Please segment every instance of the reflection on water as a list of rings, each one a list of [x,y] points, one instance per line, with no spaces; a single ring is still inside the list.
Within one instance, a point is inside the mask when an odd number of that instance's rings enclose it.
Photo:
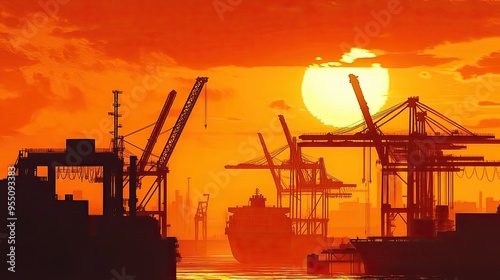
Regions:
[[[219,279],[223,280],[230,279],[356,279],[352,277],[336,277],[330,276],[321,278],[321,277],[306,274],[306,269],[298,266],[294,267],[256,266],[243,265],[238,262],[230,255],[216,255],[207,257],[186,257],[178,264],[177,279],[185,280],[190,279]]]
[[[178,262],[177,279],[182,280],[194,279],[197,280],[228,280],[239,279],[243,280],[272,279],[329,279],[348,279],[385,280],[396,279],[400,280],[407,279],[418,280],[431,279],[435,280],[444,278],[428,277],[381,277],[359,276],[348,276],[340,274],[334,275],[307,275],[305,267],[297,267],[255,266],[243,265],[239,263],[230,255],[215,255],[207,257],[184,257],[179,264]]]

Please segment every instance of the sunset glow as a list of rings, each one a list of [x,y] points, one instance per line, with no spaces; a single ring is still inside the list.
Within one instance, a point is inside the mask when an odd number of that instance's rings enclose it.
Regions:
[[[386,103],[389,86],[389,77],[388,70],[381,67],[361,67],[357,68],[349,67],[309,67],[304,74],[304,79],[302,85],[302,92],[304,103],[309,111],[326,125],[331,125],[337,127],[342,127],[350,125],[363,119],[360,111],[353,108],[359,108],[359,106],[348,78],[348,74],[353,74],[357,75],[364,86],[363,91],[371,113],[372,114],[376,113]]]
[[[281,254],[305,261],[292,242],[302,243],[304,250],[357,237],[418,233],[418,226],[451,225],[447,221],[429,222],[438,212],[454,221],[456,212],[494,213],[500,201],[500,1],[480,0],[426,0],[322,1],[257,0],[167,1],[0,0],[0,180],[6,178],[11,167],[24,164],[25,181],[46,184],[33,199],[49,199],[51,203],[80,203],[82,215],[130,215],[136,194],[142,217],[164,215],[162,235],[179,238],[184,255],[195,256],[195,217],[205,224],[208,255],[226,257],[230,272],[202,258],[195,268],[184,265],[180,279],[269,279],[267,272],[239,275],[227,233],[232,233],[242,263],[260,259],[275,262],[275,247],[281,240],[291,241],[281,247]],[[96,150],[91,152],[86,166],[66,163],[74,158],[68,154],[67,140],[78,148],[78,139],[87,139]],[[138,170],[136,193],[130,192],[130,165],[136,157],[145,170]],[[58,218],[72,221],[55,229],[80,230],[99,228],[72,225],[78,221],[70,210]],[[256,244],[247,230],[254,224],[256,237],[274,231],[274,237]],[[275,210],[246,212],[251,198]],[[287,270],[275,278],[304,279],[307,273]],[[369,116],[391,111],[395,114],[371,124]],[[320,232],[324,239],[293,239],[306,231],[310,237]],[[55,170],[35,161],[38,157],[62,168]],[[122,178],[126,181],[103,184],[105,178]],[[358,102],[361,90],[369,108]],[[80,220],[98,222],[98,217],[84,217]],[[7,198],[0,197],[5,215]],[[6,243],[0,229],[0,249]],[[105,174],[102,159],[112,171]],[[411,165],[419,159],[428,166]],[[364,121],[369,125],[346,128]],[[120,278],[110,274],[96,279]],[[349,79],[360,86],[355,92]],[[36,156],[26,159],[29,148]],[[95,159],[100,152],[110,157]],[[54,260],[63,255],[53,251]],[[60,152],[53,158],[45,154]]]

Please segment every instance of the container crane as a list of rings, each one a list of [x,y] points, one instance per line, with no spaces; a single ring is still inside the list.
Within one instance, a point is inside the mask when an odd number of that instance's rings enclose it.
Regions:
[[[352,184],[345,184],[337,179],[327,174],[323,159],[320,158],[317,162],[310,161],[303,157],[297,148],[286,123],[284,116],[279,116],[288,145],[282,148],[279,148],[277,152],[269,152],[261,134],[259,136],[264,152],[264,160],[252,160],[248,162],[235,165],[225,165],[226,169],[270,169],[277,189],[277,201],[278,207],[282,207],[283,197],[288,196],[287,205],[290,209],[291,218],[294,230],[294,234],[300,235],[305,234],[319,234],[326,237],[327,233],[327,225],[329,218],[328,202],[329,198],[347,198],[352,195],[347,190],[356,187]],[[286,148],[290,148],[290,158],[278,164],[273,163],[273,157],[284,151]],[[279,171],[285,170],[290,172],[290,182],[289,186],[283,185]],[[309,208],[306,206],[306,202],[310,202]],[[332,192],[334,190],[339,192]]]
[[[500,161],[485,161],[483,156],[459,156],[443,153],[447,150],[457,150],[466,148],[465,144],[500,144],[499,140],[492,135],[483,135],[474,133],[440,113],[436,110],[420,102],[418,97],[410,97],[405,101],[372,116],[370,115],[356,76],[351,74],[349,77],[365,120],[366,128],[359,130],[361,125],[324,134],[315,134],[301,135],[298,147],[376,147],[382,169],[381,188],[381,236],[392,236],[392,221],[399,216],[406,223],[408,236],[430,235],[444,225],[448,224],[448,209],[453,203],[453,172],[461,171],[460,167],[473,166],[500,166]],[[408,133],[384,135],[379,128],[393,120],[408,109]],[[389,201],[389,192],[397,192],[389,183],[391,178],[402,181],[407,187],[406,202],[403,207],[392,207]],[[441,230],[450,230],[442,227]],[[438,197],[436,202],[436,192]]]
[[[169,171],[168,166],[168,162],[180,137],[190,115],[202,90],[204,85],[208,81],[208,77],[198,77],[174,126],[159,158],[155,166],[156,168],[149,171],[144,171],[144,175],[152,175],[156,176],[156,179],[143,198],[138,207],[138,213],[142,212],[144,214],[157,214],[163,216],[162,227],[162,235],[166,237],[166,230],[167,224],[166,222],[167,188],[166,176]],[[145,208],[151,199],[158,190],[158,211],[146,211]],[[159,209],[163,203],[163,210]],[[161,192],[163,190],[163,199]],[[163,188],[161,186],[163,181]]]

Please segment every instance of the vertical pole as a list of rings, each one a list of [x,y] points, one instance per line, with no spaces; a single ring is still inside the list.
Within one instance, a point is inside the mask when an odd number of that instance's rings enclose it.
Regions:
[[[104,217],[108,217],[112,216],[111,209],[112,199],[111,195],[112,191],[111,176],[111,172],[109,164],[103,167],[103,215]]]
[[[441,205],[442,204],[441,197],[441,191],[442,185],[441,172],[438,172],[437,175],[437,179],[438,187],[437,185],[438,195],[438,205]]]
[[[157,187],[158,191],[157,198],[158,199],[157,204],[157,208],[159,220],[161,222],[163,218],[162,205],[161,206],[162,194],[162,181],[159,181]],[[167,178],[163,177],[164,180]]]
[[[205,211],[203,219],[203,240],[205,245],[206,245],[207,239],[207,214]]]
[[[383,164],[381,168],[382,169],[381,174],[382,172],[381,185],[381,193],[380,197],[381,219],[381,236],[386,236],[385,227],[386,220],[385,217],[385,207],[384,203],[385,191],[385,185],[388,180],[386,173],[384,169],[384,168]]]
[[[121,158],[115,157],[116,164],[115,165],[116,170],[115,171],[115,180],[114,185],[115,191],[114,189],[115,196],[113,200],[114,202],[114,211],[116,216],[123,216],[124,212],[123,201],[123,161]]]
[[[413,236],[413,231],[412,227],[414,216],[414,180],[413,165],[410,164],[409,169],[408,167],[407,188],[407,235],[409,236]]]
[[[137,156],[130,156],[130,168],[129,172],[130,176],[129,181],[129,214],[131,217],[135,217],[137,209],[136,208],[137,198],[136,194],[137,172]]]
[[[168,236],[168,232],[167,209],[167,175],[169,171],[168,168],[167,169],[164,175],[163,188],[164,188],[163,193],[163,217],[162,222],[163,220],[162,227],[162,237],[165,238]]]
[[[55,196],[56,192],[56,166],[54,165],[49,165],[48,168],[48,184],[53,192],[52,192]],[[18,175],[22,176],[20,171]]]
[[[123,93],[119,90],[113,90],[112,92],[114,96],[114,101],[113,103],[114,111],[109,113],[108,114],[114,117],[114,124],[113,129],[114,127],[113,134],[113,153],[118,156],[119,154],[119,144],[118,142],[119,138],[118,128],[122,126],[119,123],[119,117],[121,117],[121,114],[119,114],[119,106],[120,108],[119,99],[118,95]]]

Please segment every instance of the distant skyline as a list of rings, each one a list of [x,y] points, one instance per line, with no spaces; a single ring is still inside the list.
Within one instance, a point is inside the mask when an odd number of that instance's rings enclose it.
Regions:
[[[0,168],[6,173],[7,167],[15,162],[19,150],[25,148],[64,148],[66,138],[95,138],[97,148],[109,147],[112,118],[106,114],[112,110],[112,90],[121,89],[122,136],[155,122],[168,93],[173,89],[179,92],[164,128],[172,127],[197,76],[208,76],[206,106],[204,91],[198,101],[169,163],[169,200],[173,199],[177,188],[183,196],[187,188],[187,178],[191,177],[191,204],[195,206],[205,192],[211,193],[209,216],[211,222],[209,235],[223,233],[227,207],[245,204],[257,186],[273,205],[275,201],[275,188],[270,173],[265,170],[225,170],[223,165],[247,161],[263,155],[256,132],[262,132],[271,151],[287,143],[276,116],[283,113],[293,135],[332,131],[336,128],[317,119],[305,102],[302,90],[305,72],[312,68],[363,68],[382,67],[388,74],[386,100],[380,109],[385,109],[412,96],[420,96],[420,100],[473,131],[496,134],[500,139],[500,1],[412,1],[406,0],[360,1],[244,1],[215,0],[211,1],[133,1],[30,0],[12,1],[0,0],[0,117],[2,124],[0,135]],[[314,157],[324,157],[329,172],[346,183],[356,183],[362,189],[361,149],[308,149],[303,152]],[[500,173],[490,168],[488,177],[497,176],[496,180],[456,179],[456,200],[468,200],[482,190],[485,197],[500,198]],[[63,181],[60,191],[69,193],[70,189],[82,189],[84,195],[96,198],[90,208],[99,206],[101,191],[96,185]],[[460,154],[485,155],[486,160],[500,160],[500,146],[471,146]],[[139,147],[145,147],[150,129],[125,138]],[[353,96],[351,90],[331,98],[316,105],[325,105],[328,115],[328,101],[338,103],[343,94]],[[362,88],[376,87],[369,77],[359,76]],[[160,153],[168,136],[166,132],[158,141],[154,153]],[[374,55],[351,57],[353,47]],[[127,144],[127,154],[141,155],[141,151]],[[347,110],[362,118],[359,106]],[[375,201],[377,197],[372,183],[371,201]],[[406,124],[395,123],[395,127],[404,131]],[[354,193],[362,202],[364,193]]]

